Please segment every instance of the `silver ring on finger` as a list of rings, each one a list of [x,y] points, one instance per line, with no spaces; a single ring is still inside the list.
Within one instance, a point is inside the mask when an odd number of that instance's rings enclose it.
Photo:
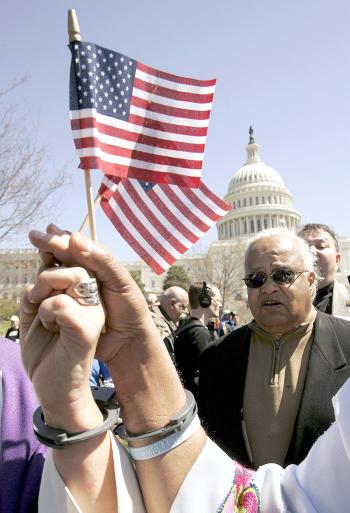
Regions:
[[[73,290],[76,295],[74,298],[78,302],[83,305],[90,306],[95,306],[100,304],[100,300],[99,295],[97,282],[95,278],[91,278],[89,281],[83,282],[83,281],[74,286]]]

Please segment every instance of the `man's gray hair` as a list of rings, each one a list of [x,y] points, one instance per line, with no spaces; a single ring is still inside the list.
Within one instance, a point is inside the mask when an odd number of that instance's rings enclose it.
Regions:
[[[315,273],[315,279],[313,284],[312,299],[314,299],[317,291],[317,287],[321,277],[317,264],[317,259],[307,242],[293,231],[282,228],[269,228],[271,229],[262,230],[249,240],[244,256],[244,261],[245,269],[248,254],[252,248],[252,247],[258,240],[268,238],[274,236],[285,236],[293,240],[298,245],[303,261],[304,268],[303,270]]]

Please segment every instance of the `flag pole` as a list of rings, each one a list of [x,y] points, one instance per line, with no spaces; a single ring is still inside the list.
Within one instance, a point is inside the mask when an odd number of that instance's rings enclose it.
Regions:
[[[91,183],[90,170],[84,170],[85,176],[85,182],[87,199],[88,207],[88,215],[90,231],[90,238],[96,242],[96,232],[94,211],[93,198]],[[68,12],[68,24],[69,42],[76,41],[81,41],[80,30],[76,14],[74,9],[70,9]],[[37,313],[32,323],[26,336],[27,341],[28,340],[33,337],[36,337],[36,333],[39,328],[41,324],[40,318]],[[50,336],[51,338],[57,335],[52,333]]]
[[[90,236],[92,240],[96,241],[96,229],[95,214],[93,197],[93,193],[91,183],[91,177],[90,170],[84,168],[85,184],[86,194],[88,210],[88,216],[90,232]],[[68,9],[68,26],[69,42],[77,41],[81,41],[80,29],[76,13],[74,9]],[[82,231],[83,226],[85,230],[85,221],[80,230]]]
[[[80,228],[79,227],[79,232],[84,233],[88,224],[89,220],[89,216],[87,214],[86,216]],[[95,198],[94,203],[94,208],[96,211],[96,207],[100,204],[101,200],[101,197],[99,193]]]

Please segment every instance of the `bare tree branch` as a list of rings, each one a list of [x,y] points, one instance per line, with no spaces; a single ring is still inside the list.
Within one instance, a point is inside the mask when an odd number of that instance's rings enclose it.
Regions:
[[[47,154],[44,148],[37,145],[34,134],[25,125],[25,121],[21,120],[16,106],[5,105],[5,98],[13,89],[22,85],[26,78],[15,79],[6,89],[0,91],[0,241],[16,238],[30,226],[43,220],[50,212],[50,218],[56,209],[57,202],[54,201],[56,193],[69,183],[69,177],[65,166],[58,170],[49,171]]]
[[[191,270],[191,279],[194,281],[200,281],[206,279],[211,283],[217,285],[221,292],[224,305],[232,302],[242,296],[243,257],[245,246],[243,242],[238,239],[226,245],[215,244],[211,245],[205,257],[196,261],[196,267]]]

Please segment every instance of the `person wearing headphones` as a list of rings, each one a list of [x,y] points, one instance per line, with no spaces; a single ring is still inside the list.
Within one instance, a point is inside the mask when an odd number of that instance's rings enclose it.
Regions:
[[[176,330],[174,338],[174,347],[176,366],[184,386],[189,390],[197,397],[197,385],[195,380],[199,366],[199,356],[211,340],[210,334],[207,328],[209,320],[219,317],[222,304],[220,290],[215,286],[205,281],[193,283],[189,289],[189,299],[191,310],[191,316]]]

